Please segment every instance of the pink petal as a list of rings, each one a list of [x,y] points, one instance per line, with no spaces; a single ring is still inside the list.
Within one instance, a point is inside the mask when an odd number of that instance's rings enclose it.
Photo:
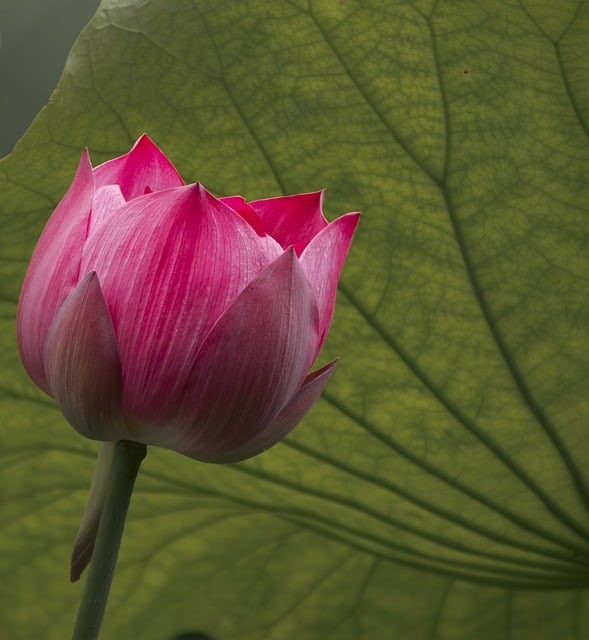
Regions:
[[[86,237],[88,222],[94,191],[94,180],[88,153],[84,151],[71,186],[51,216],[36,246],[22,287],[17,314],[17,336],[21,359],[30,377],[40,388],[50,393],[43,366],[43,351],[47,333],[57,311],[65,299],[77,284],[83,245]]]
[[[314,348],[317,338],[317,309],[310,286],[292,249],[278,258],[249,285],[209,333],[199,353],[181,405],[178,425],[173,433],[169,431],[161,436],[165,439],[157,443],[204,461],[225,461],[233,459],[233,452],[240,449],[264,430],[297,392],[314,357]]]
[[[88,237],[92,235],[101,224],[117,224],[116,217],[118,210],[126,204],[125,200],[118,185],[107,185],[97,189],[93,199],[92,210],[88,232]]]
[[[311,193],[277,197],[250,202],[249,204],[257,213],[267,232],[279,242],[283,248],[294,246],[298,256],[309,242],[328,224],[322,212],[323,191]]]
[[[223,458],[222,462],[236,462],[262,453],[282,440],[298,425],[320,396],[328,382],[337,364],[337,360],[331,362],[320,369],[308,375],[297,393],[275,419],[260,433],[253,439],[247,442],[240,448],[232,451],[230,457]]]
[[[130,200],[146,193],[154,192],[184,185],[183,181],[171,162],[147,135],[143,134],[128,153],[97,166],[94,170],[97,187],[112,184],[118,184],[125,199]]]
[[[318,350],[325,340],[333,315],[337,285],[342,268],[351,244],[352,237],[359,218],[360,213],[349,213],[335,220],[312,240],[301,255],[301,264],[313,288],[319,307],[320,326]]]
[[[265,244],[267,253],[275,258],[282,254],[283,250],[281,246],[272,236],[267,234],[263,224],[255,210],[246,203],[243,197],[239,196],[220,197],[220,201],[229,206],[245,220],[263,240]]]
[[[248,222],[260,236],[266,235],[266,231],[264,225],[255,210],[250,205],[246,203],[243,197],[239,196],[229,196],[220,198],[220,201],[229,206]]]
[[[100,225],[87,241],[82,266],[85,272],[96,270],[112,317],[121,357],[123,376],[123,401],[126,415],[139,422],[163,423],[176,412],[182,390],[203,339],[220,316],[250,281],[273,260],[279,248],[272,249],[241,217],[197,184],[147,195],[131,201],[117,211],[117,225]]]
[[[116,341],[110,316],[104,300],[96,274],[90,272],[69,296],[59,310],[48,334],[44,357],[46,376],[51,393],[58,403],[62,412],[71,425],[84,436],[100,440],[117,440],[128,435],[122,420],[120,365]]]

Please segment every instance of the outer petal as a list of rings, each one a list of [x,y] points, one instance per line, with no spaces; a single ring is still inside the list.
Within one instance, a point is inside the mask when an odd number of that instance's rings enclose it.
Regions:
[[[116,341],[110,316],[104,300],[96,274],[90,272],[69,296],[59,310],[49,332],[44,356],[46,376],[52,394],[58,403],[64,415],[71,425],[84,436],[94,439],[110,441],[129,436],[122,419],[120,365]]]
[[[311,193],[278,197],[254,201],[248,203],[258,214],[267,232],[279,242],[283,248],[294,246],[298,256],[311,240],[328,224],[322,212],[323,191]]]
[[[320,317],[320,328],[318,350],[324,341],[332,319],[334,308],[337,285],[341,271],[351,243],[352,237],[360,215],[359,213],[349,213],[337,219],[314,238],[302,253],[301,264],[311,283],[318,302]]]
[[[86,243],[82,267],[85,271],[97,271],[112,318],[121,356],[123,379],[123,400],[125,412],[133,421],[163,423],[176,412],[181,394],[202,341],[219,317],[250,281],[274,259],[279,248],[269,251],[269,245],[237,214],[197,184],[147,195],[133,200],[117,211],[117,225],[100,224]]]
[[[157,443],[204,461],[232,460],[234,451],[239,450],[265,429],[297,392],[314,357],[314,345],[317,339],[317,308],[310,286],[292,249],[287,251],[254,280],[220,319],[205,340],[194,367],[185,396],[182,400],[177,428],[162,435],[163,440]]]
[[[50,393],[43,366],[43,351],[47,333],[57,311],[78,281],[82,249],[86,236],[94,189],[94,180],[88,153],[84,151],[71,186],[51,216],[36,246],[22,287],[17,314],[17,336],[21,359],[30,377],[40,388]]]
[[[216,461],[223,462],[236,462],[262,453],[283,439],[297,426],[320,396],[328,382],[337,364],[337,360],[329,363],[320,369],[308,375],[300,389],[297,393],[280,413],[264,430],[253,439],[245,444],[239,449],[233,450],[229,455]]]
[[[118,184],[125,199],[130,200],[146,193],[182,186],[184,182],[172,164],[165,155],[146,134],[143,134],[128,153],[97,166],[94,170],[97,187],[112,184]]]

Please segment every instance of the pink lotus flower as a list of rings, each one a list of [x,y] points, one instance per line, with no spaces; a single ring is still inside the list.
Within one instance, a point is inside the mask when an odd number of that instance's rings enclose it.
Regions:
[[[337,282],[360,214],[349,213],[328,224],[321,211],[322,192],[245,202],[240,196],[217,199],[197,183],[186,186],[166,156],[144,134],[129,153],[93,168],[87,153],[83,153],[74,181],[51,217],[37,244],[24,282],[18,308],[17,329],[20,354],[28,374],[37,385],[56,400],[66,418],[83,436],[102,441],[130,440],[165,447],[204,461],[230,462],[256,455],[282,439],[302,418],[321,393],[335,367],[335,361],[308,375],[326,335],[332,318]]]

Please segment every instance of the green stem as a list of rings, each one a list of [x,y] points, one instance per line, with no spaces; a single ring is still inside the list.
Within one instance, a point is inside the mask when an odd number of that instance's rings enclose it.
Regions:
[[[116,445],[106,492],[104,507],[101,515],[91,564],[78,612],[72,640],[96,640],[99,633],[114,572],[127,513],[135,480],[141,463],[147,453],[145,445],[127,441],[119,441]]]

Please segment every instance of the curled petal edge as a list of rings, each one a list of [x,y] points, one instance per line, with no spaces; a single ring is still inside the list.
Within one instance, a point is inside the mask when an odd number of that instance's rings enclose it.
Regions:
[[[301,256],[301,264],[313,288],[318,303],[320,318],[320,335],[318,350],[325,341],[333,315],[337,288],[340,275],[351,244],[353,235],[360,217],[359,213],[354,212],[343,215],[335,220],[314,237],[304,250]]]
[[[224,456],[208,461],[213,462],[227,463],[238,462],[262,453],[275,445],[282,440],[298,425],[321,395],[330,379],[339,360],[334,360],[321,368],[309,374],[296,394],[283,409],[277,417],[252,441]]]

